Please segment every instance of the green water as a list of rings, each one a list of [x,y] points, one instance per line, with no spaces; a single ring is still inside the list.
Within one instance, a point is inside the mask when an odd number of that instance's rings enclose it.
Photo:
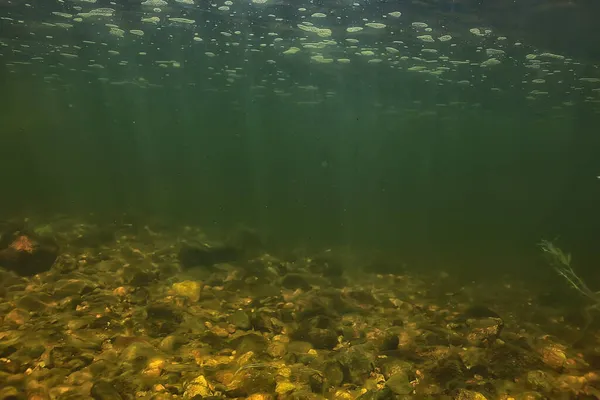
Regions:
[[[218,236],[242,224],[256,229],[272,247],[318,249],[343,246],[358,252],[387,254],[411,266],[485,274],[524,271],[540,274],[539,239],[557,237],[575,255],[579,270],[592,269],[600,261],[597,246],[600,230],[597,127],[600,116],[600,73],[597,49],[586,40],[592,24],[581,19],[593,6],[586,4],[535,3],[510,24],[489,9],[463,3],[417,4],[400,2],[261,4],[243,1],[186,4],[174,1],[162,6],[104,2],[2,3],[0,27],[0,127],[1,213],[3,217],[67,214],[120,218],[125,214],[138,218],[201,226]],[[563,11],[565,25],[552,29],[551,23]],[[548,40],[557,30],[565,32],[561,40]],[[352,34],[347,28],[364,28]]]

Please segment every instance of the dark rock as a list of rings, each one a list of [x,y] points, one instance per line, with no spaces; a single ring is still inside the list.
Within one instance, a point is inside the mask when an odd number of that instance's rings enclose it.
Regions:
[[[178,259],[183,267],[188,268],[199,266],[209,267],[217,264],[231,262],[238,260],[241,254],[240,250],[231,246],[219,244],[213,246],[207,245],[191,246],[193,245],[183,244],[179,252]]]
[[[246,330],[250,329],[252,325],[251,322],[250,318],[247,313],[241,310],[236,310],[229,318],[230,322],[235,326],[240,329]]]
[[[0,266],[8,269],[22,276],[30,276],[50,270],[57,258],[59,253],[59,248],[55,241],[50,238],[43,238],[32,235],[24,234],[19,231],[15,231],[10,234],[6,234],[2,236],[2,242],[0,245]]]
[[[98,381],[92,386],[91,393],[91,397],[95,400],[116,400],[123,399],[119,393],[111,383],[104,381]]]

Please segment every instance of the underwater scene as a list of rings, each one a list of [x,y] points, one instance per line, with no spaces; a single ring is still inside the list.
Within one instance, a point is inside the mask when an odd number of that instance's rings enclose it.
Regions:
[[[425,400],[600,400],[600,7],[594,0],[0,0],[0,400],[240,399]]]

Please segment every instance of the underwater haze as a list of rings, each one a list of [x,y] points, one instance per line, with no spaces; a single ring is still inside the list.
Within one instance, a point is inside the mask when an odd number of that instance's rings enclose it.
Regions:
[[[4,216],[54,213],[107,215],[134,213],[225,232],[240,224],[252,227],[276,246],[319,248],[338,246],[393,253],[411,265],[493,271],[520,268],[536,260],[538,239],[560,237],[590,263],[600,260],[594,253],[599,232],[598,123],[600,116],[600,58],[596,41],[598,27],[590,17],[598,7],[592,2],[547,1],[478,3],[466,1],[238,1],[159,0],[133,1],[4,1],[0,2],[1,165],[4,172],[0,202]]]

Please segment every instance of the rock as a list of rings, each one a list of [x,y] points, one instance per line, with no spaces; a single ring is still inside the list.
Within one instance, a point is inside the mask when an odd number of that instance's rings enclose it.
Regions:
[[[111,383],[102,380],[94,383],[91,389],[91,397],[95,400],[116,400],[123,399],[119,393]]]
[[[50,238],[46,238],[36,237],[16,231],[8,235],[3,235],[0,247],[0,266],[8,269],[22,276],[30,276],[50,270],[57,258],[59,253],[59,248],[54,240]]]
[[[179,251],[178,258],[181,264],[184,268],[199,267],[209,267],[217,264],[231,262],[238,260],[241,252],[237,249],[231,246],[220,244],[212,246],[208,245],[203,245],[195,246],[184,244]]]
[[[240,329],[247,330],[251,328],[252,324],[251,325],[251,320],[247,313],[241,310],[237,310],[229,317],[229,321],[235,326]]]
[[[391,376],[386,382],[386,386],[394,393],[398,395],[406,395],[411,393],[414,389],[409,380],[408,375],[404,372],[397,372]]]

